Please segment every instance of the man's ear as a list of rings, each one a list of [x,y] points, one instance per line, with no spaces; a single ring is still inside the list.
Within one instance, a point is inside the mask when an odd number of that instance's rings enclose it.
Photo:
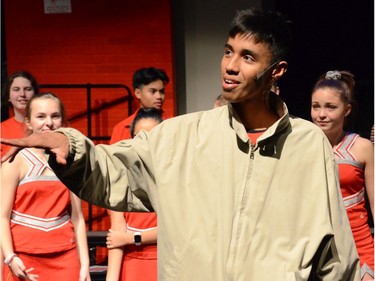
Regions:
[[[139,88],[135,88],[134,93],[135,97],[140,100],[141,98],[141,90]]]
[[[284,75],[284,74],[287,70],[288,66],[288,63],[285,61],[280,61],[273,70],[272,72],[272,76],[274,80],[277,80]]]

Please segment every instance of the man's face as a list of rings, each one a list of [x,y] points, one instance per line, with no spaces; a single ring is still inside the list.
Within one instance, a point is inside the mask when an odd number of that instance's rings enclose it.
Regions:
[[[135,95],[140,101],[140,107],[143,108],[154,108],[160,110],[162,109],[163,101],[164,103],[165,93],[165,87],[163,81],[159,80],[157,80],[147,85],[143,85],[139,88],[135,89]]]
[[[262,77],[257,80],[257,76],[267,69],[270,65],[271,61],[271,54],[267,45],[260,43],[255,43],[252,37],[244,37],[240,35],[236,35],[235,38],[229,38],[225,46],[224,53],[221,64],[222,84],[224,98],[230,102],[234,103],[246,101],[253,99],[258,99],[262,98],[263,93],[268,93],[271,85],[271,76],[272,70],[266,71]]]

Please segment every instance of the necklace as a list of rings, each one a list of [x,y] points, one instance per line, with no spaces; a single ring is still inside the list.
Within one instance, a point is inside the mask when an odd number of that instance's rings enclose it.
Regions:
[[[247,133],[258,133],[265,132],[268,128],[265,127],[265,128],[248,129],[246,129]]]

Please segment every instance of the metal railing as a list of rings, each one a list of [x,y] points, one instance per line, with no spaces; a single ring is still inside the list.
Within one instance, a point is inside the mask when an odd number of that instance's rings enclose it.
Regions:
[[[128,103],[128,115],[132,115],[132,98],[131,89],[127,86],[123,84],[93,84],[89,83],[85,84],[40,84],[38,88],[57,89],[86,89],[86,112],[74,116],[69,119],[87,116],[87,137],[93,140],[100,140],[107,139],[110,137],[96,136],[92,136],[92,115],[97,112],[109,107],[125,101]],[[92,89],[117,89],[122,89],[126,91],[126,95],[120,98],[112,100],[105,105],[95,109],[93,109],[91,105],[92,95]]]

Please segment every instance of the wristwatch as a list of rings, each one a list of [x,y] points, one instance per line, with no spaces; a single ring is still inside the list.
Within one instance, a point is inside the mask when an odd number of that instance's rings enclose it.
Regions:
[[[140,246],[142,242],[142,240],[141,233],[139,232],[134,232],[134,242],[136,246]]]

